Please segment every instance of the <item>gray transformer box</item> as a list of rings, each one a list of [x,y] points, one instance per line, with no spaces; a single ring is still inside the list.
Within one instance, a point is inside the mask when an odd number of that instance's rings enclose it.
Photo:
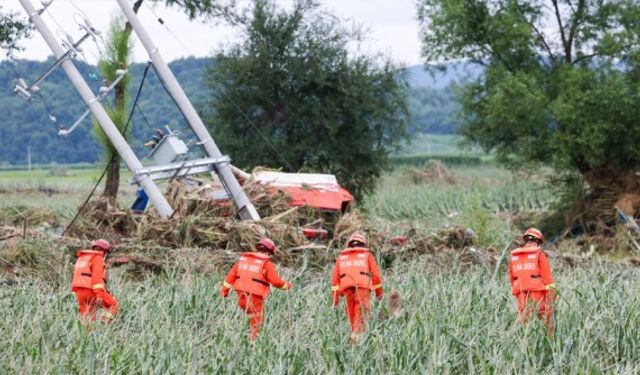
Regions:
[[[185,143],[173,134],[170,134],[162,138],[162,139],[159,143],[152,151],[150,155],[158,165],[166,165],[180,159],[188,153],[188,149]]]

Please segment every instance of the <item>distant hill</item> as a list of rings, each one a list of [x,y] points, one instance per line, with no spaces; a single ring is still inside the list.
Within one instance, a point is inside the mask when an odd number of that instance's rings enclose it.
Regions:
[[[5,141],[0,150],[0,162],[7,162],[13,164],[24,164],[26,160],[26,150],[29,145],[32,150],[32,162],[37,163],[48,163],[53,161],[60,163],[96,162],[100,156],[99,147],[93,138],[91,120],[87,119],[70,135],[65,138],[57,136],[57,128],[48,118],[48,114],[44,104],[38,98],[29,103],[14,94],[15,76],[6,61],[0,63],[0,113],[5,114],[0,119],[0,139]],[[137,153],[144,152],[141,145],[152,135],[154,129],[168,124],[175,128],[186,129],[181,115],[151,69],[145,83],[139,105],[143,112],[136,111],[133,118],[133,137]],[[59,123],[69,126],[84,112],[84,105],[63,72],[59,68],[40,85],[42,94]],[[208,93],[203,77],[206,68],[211,62],[207,59],[188,58],[172,62],[170,66],[185,91],[192,101],[198,105],[205,105]],[[16,68],[19,75],[31,82],[52,63],[52,58],[46,62],[18,61]],[[95,67],[76,61],[76,66],[96,93],[101,85]],[[130,97],[132,101],[138,88],[145,64],[134,64],[129,68],[132,77]]]
[[[481,74],[482,70],[479,66],[468,63],[453,63],[447,65],[446,71],[440,71],[433,67],[426,69],[424,65],[414,65],[407,68],[408,74],[408,80],[412,88],[427,88],[439,90],[444,89],[450,85],[463,83],[476,78]]]
[[[0,125],[0,138],[4,141],[0,151],[0,163],[26,164],[27,147],[31,146],[33,163],[45,164],[52,162],[62,163],[97,162],[100,155],[99,146],[93,138],[91,121],[87,119],[67,139],[57,136],[57,127],[48,119],[49,114],[39,99],[29,103],[14,95],[15,75],[7,62],[3,60],[0,64]],[[452,133],[457,125],[452,116],[457,108],[450,85],[463,81],[469,67],[464,64],[454,64],[448,72],[432,75],[419,65],[408,67],[408,81],[412,89],[410,107],[413,118],[408,128],[412,132]],[[133,118],[133,144],[138,155],[144,155],[142,144],[153,134],[153,129],[168,125],[179,130],[187,129],[183,118],[151,69],[139,103],[142,112],[136,111]],[[62,71],[58,68],[40,87],[46,102],[59,122],[69,127],[84,111],[84,105]],[[207,111],[209,92],[204,75],[207,68],[213,66],[213,58],[187,58],[171,62],[170,67],[193,103],[202,111]],[[31,82],[53,62],[52,58],[45,62],[20,60],[15,67],[18,74]],[[76,65],[96,93],[101,84],[95,67],[76,61]],[[132,77],[131,90],[132,100],[138,87],[145,64],[134,64],[129,68]]]

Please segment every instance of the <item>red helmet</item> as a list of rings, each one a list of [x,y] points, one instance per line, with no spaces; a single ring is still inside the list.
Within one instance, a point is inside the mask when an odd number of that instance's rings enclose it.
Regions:
[[[358,245],[362,246],[366,246],[366,240],[365,236],[361,232],[357,231],[353,233],[352,233],[348,239],[347,242],[347,246],[351,247],[352,246],[358,246]]]
[[[259,251],[266,251],[272,254],[276,252],[276,246],[274,242],[268,238],[262,238],[255,246],[255,248]]]
[[[104,251],[109,252],[110,250],[110,245],[106,240],[102,239],[99,239],[91,242],[91,249],[98,248]]]
[[[536,241],[541,243],[544,242],[544,237],[542,233],[537,229],[532,227],[532,228],[527,229],[527,230],[523,235],[523,239],[526,241],[532,239]]]

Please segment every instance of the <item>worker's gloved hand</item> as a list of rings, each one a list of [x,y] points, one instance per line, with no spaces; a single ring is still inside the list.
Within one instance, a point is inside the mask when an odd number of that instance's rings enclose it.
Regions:
[[[227,298],[229,294],[230,290],[231,289],[225,288],[224,287],[220,289],[220,296],[223,298]]]
[[[108,298],[106,290],[101,288],[102,289],[96,289],[95,292],[96,297],[100,304],[102,305],[104,300]]]
[[[100,308],[104,308],[104,300],[101,298],[97,298],[96,301],[96,307]]]
[[[382,300],[384,293],[383,288],[378,288],[376,289],[375,290],[376,297],[378,300]]]
[[[282,288],[282,289],[287,290],[289,290],[293,288],[293,286],[291,282],[287,281],[286,281]]]

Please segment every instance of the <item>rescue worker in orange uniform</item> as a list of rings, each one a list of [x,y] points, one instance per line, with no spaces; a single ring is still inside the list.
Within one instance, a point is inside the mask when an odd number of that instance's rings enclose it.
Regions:
[[[247,252],[243,253],[227,275],[220,291],[221,297],[226,298],[232,288],[238,296],[238,305],[248,315],[250,326],[250,333],[249,337],[251,341],[256,340],[264,319],[264,301],[269,294],[271,285],[277,288],[287,290],[292,288],[291,282],[282,280],[277,272],[274,264],[270,260],[270,256],[276,252],[276,245],[269,238],[262,238],[255,246],[256,252]]]
[[[517,302],[517,309],[520,322],[525,323],[529,321],[536,310],[538,317],[543,320],[548,329],[550,334],[554,334],[553,305],[556,295],[556,290],[547,257],[541,248],[544,238],[543,234],[535,228],[529,228],[523,235],[524,246],[516,249],[511,252],[509,264],[509,274],[512,292]]]
[[[379,300],[383,298],[383,291],[381,274],[375,258],[367,247],[365,236],[356,230],[347,241],[347,248],[341,251],[337,259],[332,275],[332,296],[334,309],[338,306],[340,295],[344,296],[346,301],[346,313],[350,323],[352,332],[350,338],[351,342],[357,342],[362,334],[366,329],[366,324],[369,318],[371,310],[370,295],[373,290]]]
[[[102,239],[91,242],[91,250],[81,250],[76,253],[77,258],[75,266],[71,288],[78,300],[80,316],[84,320],[92,322],[96,320],[96,313],[97,307],[103,307],[106,311],[101,318],[104,322],[111,322],[117,313],[118,309],[118,302],[108,291],[106,287],[107,279],[104,263],[106,255],[110,252],[110,246],[108,242]]]

